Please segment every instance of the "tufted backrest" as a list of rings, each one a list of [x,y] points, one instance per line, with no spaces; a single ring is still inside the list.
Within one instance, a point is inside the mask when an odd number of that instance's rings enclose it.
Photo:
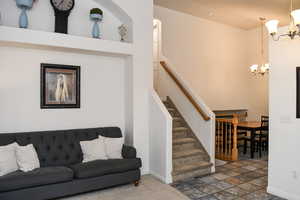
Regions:
[[[72,130],[46,131],[38,132],[15,133],[7,134],[0,134],[0,146],[6,145],[15,142],[22,146],[30,144],[33,144],[37,152],[40,161],[41,167],[54,166],[67,166],[78,163],[82,162],[83,158],[82,151],[80,145],[80,141],[86,141],[96,139],[100,135],[107,137],[116,138],[123,137],[120,129],[116,127],[107,127],[105,128],[76,129]]]

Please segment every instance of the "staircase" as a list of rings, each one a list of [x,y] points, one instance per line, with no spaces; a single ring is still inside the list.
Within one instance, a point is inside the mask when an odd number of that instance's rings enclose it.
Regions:
[[[210,158],[209,156],[184,119],[175,106],[171,99],[168,97],[164,103],[166,107],[171,115],[173,119],[173,170],[172,174],[173,178],[173,182],[174,182],[194,177],[202,176],[207,175],[211,173],[211,169],[212,163],[210,163]]]

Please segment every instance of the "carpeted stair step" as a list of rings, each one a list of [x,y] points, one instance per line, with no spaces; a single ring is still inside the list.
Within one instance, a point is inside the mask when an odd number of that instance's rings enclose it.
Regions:
[[[178,159],[184,157],[192,156],[194,155],[201,154],[203,151],[200,149],[196,149],[195,147],[195,149],[183,151],[178,151],[180,152],[173,153],[173,159]]]
[[[195,177],[207,176],[207,175],[211,174],[211,167],[208,167],[206,168],[195,170],[188,172],[176,175],[173,175],[173,182],[181,181],[182,180],[189,179]]]
[[[176,139],[173,139],[173,145],[177,145],[188,144],[193,144],[197,141],[193,138],[180,138]]]
[[[173,128],[173,133],[176,132],[182,132],[190,130],[189,129],[185,127],[175,127],[177,128]]]
[[[188,137],[188,133],[189,129],[185,127],[176,127],[178,128],[173,127],[173,139],[185,138]]]
[[[170,102],[168,101],[163,101],[163,103],[165,106],[166,107],[171,107],[172,106]]]
[[[196,142],[189,142],[187,143],[176,143],[174,144],[173,142],[173,152],[176,152],[188,150],[195,149],[197,145],[196,146]],[[182,139],[180,138],[173,138],[173,141],[178,139]]]
[[[168,111],[172,117],[172,118],[179,117],[180,117],[180,115],[178,111],[176,109],[172,108],[167,108]]]
[[[191,138],[174,138],[173,136],[173,152],[175,152],[187,150],[195,149],[196,145],[197,144],[195,139]]]
[[[170,98],[166,98],[168,100],[163,102],[173,119],[173,130],[172,134],[173,138],[173,157],[172,161],[173,167],[173,172],[172,174],[174,182],[185,179],[194,177],[207,175],[211,173],[211,167],[210,158],[203,146],[198,140],[193,132],[189,127],[187,123],[180,113],[177,109],[175,105]]]
[[[173,153],[173,166],[176,168],[183,165],[190,164],[196,162],[206,161],[207,163],[210,159],[209,157],[206,153],[206,152],[200,149],[195,149],[197,148],[189,150],[183,151],[181,151]]]
[[[182,118],[180,117],[173,117],[173,122],[176,121],[182,121]]]
[[[170,112],[176,112],[176,109],[168,107],[167,106],[167,110]]]
[[[209,162],[209,160],[210,160],[208,156],[203,153],[198,153],[200,154],[196,154],[189,156],[178,158],[173,158],[173,167],[176,168],[186,165],[188,165],[201,162]]]
[[[213,163],[203,161],[202,162],[198,162],[186,165],[184,165],[180,167],[174,168],[173,173],[171,173],[175,176],[186,173],[197,170],[206,169],[211,168],[212,164]]]
[[[174,116],[173,121],[172,125],[173,123],[173,128],[184,127],[185,125],[184,121],[179,117],[175,117]]]

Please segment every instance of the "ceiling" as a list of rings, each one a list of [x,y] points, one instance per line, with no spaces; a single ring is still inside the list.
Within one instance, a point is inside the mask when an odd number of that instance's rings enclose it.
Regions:
[[[290,0],[154,0],[154,4],[164,7],[186,13],[203,18],[215,21],[248,30],[256,27],[260,25],[259,17],[263,17],[267,19],[276,19],[280,20],[280,26],[289,24],[289,18]],[[294,8],[300,8],[300,0],[294,0]]]

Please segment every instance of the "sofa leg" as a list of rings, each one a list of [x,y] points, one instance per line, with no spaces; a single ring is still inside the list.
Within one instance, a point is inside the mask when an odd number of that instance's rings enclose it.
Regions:
[[[134,184],[135,187],[138,187],[140,183],[139,179],[138,181],[135,181]]]

